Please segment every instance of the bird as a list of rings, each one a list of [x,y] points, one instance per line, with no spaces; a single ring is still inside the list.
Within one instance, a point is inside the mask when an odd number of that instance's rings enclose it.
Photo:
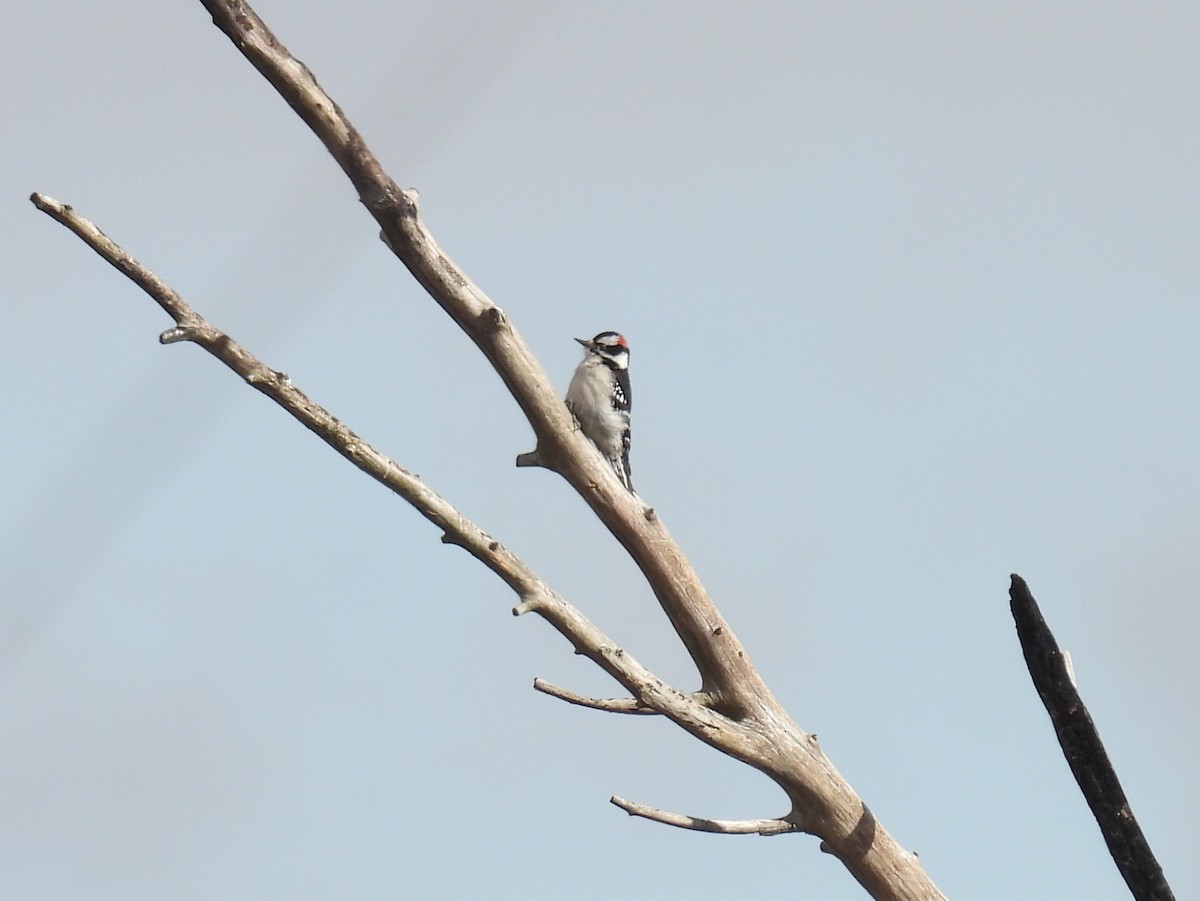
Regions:
[[[632,397],[629,374],[630,349],[626,337],[614,331],[603,331],[590,340],[574,338],[584,349],[584,357],[575,370],[566,394],[566,403],[584,434],[597,448],[611,466],[625,488],[633,494],[629,457],[631,440],[630,415]]]

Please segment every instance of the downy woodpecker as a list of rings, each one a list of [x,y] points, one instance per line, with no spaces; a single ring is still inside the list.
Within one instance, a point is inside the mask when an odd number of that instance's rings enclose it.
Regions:
[[[612,467],[625,487],[632,493],[629,458],[631,438],[630,427],[631,391],[629,375],[629,346],[625,337],[615,331],[604,331],[590,340],[574,339],[585,348],[584,357],[575,370],[566,395],[566,404],[573,414],[585,436],[592,441]]]

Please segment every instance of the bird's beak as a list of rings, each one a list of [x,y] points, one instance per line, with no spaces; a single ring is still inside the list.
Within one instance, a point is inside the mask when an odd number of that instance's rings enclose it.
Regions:
[[[574,338],[578,343],[585,347],[591,347],[591,340],[584,339]]]

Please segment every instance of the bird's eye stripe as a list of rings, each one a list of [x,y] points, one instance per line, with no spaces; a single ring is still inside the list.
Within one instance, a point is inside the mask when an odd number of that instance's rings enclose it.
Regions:
[[[628,341],[623,335],[610,331],[598,333],[591,341],[592,345],[610,350],[616,353],[619,349],[628,351]]]

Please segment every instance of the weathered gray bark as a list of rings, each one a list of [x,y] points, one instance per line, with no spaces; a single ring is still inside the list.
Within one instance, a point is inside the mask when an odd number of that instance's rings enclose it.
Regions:
[[[816,737],[802,730],[777,702],[656,512],[622,487],[613,472],[578,431],[549,379],[505,314],[441,250],[421,219],[415,190],[403,190],[385,173],[364,141],[306,67],[289,53],[246,3],[202,0],[216,24],[312,129],[344,171],[382,231],[381,237],[434,299],[488,358],[532,426],[538,445],[532,461],[558,473],[572,485],[636,562],[698,669],[700,690],[686,693],[658,679],[539,578],[518,557],[463,516],[422,481],[374,449],[293,385],[203,318],[164,283],[69,207],[35,193],[33,203],[70,229],[151,295],[176,323],[161,336],[162,343],[189,341],[202,347],[283,408],[359,468],[400,495],[443,532],[443,541],[461,546],[505,581],[520,598],[513,613],[536,612],[630,693],[630,699],[590,700],[541,682],[536,687],[571,702],[614,712],[660,714],[712,747],[761,771],[779,785],[788,798],[788,812],[777,818],[740,821],[711,820],[664,812],[615,797],[613,802],[630,813],[685,828],[728,833],[809,833],[822,839],[821,849],[838,857],[857,881],[876,899],[939,899],[943,897],[916,860],[889,835],[819,749]]]

